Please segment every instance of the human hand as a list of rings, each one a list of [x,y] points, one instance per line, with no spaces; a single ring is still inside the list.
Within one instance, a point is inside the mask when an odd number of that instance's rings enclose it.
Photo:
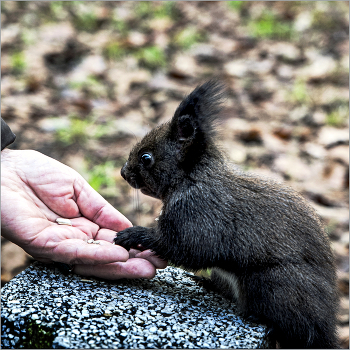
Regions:
[[[128,252],[123,248],[112,243],[117,232],[131,226],[130,222],[95,191],[90,186],[77,172],[61,163],[38,152],[29,150],[10,150],[6,149],[1,152],[1,219],[2,235],[9,240],[20,246],[37,260],[48,263],[53,261],[74,265],[74,272],[81,275],[98,277],[110,279],[127,278],[152,278],[156,272],[156,268],[165,268],[167,263],[154,255],[151,251],[132,250]],[[73,226],[56,224],[56,218],[69,218]],[[90,239],[97,240],[101,244],[90,244],[86,242]]]

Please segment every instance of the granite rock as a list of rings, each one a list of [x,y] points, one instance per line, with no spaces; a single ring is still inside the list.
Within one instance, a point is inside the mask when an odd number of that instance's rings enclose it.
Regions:
[[[46,265],[35,261],[31,266],[15,277],[2,288],[1,294],[2,348],[131,348],[135,349],[150,348],[266,348],[268,341],[266,327],[246,322],[237,315],[235,305],[222,297],[204,288],[194,279],[192,274],[171,266],[157,272],[156,278],[150,279],[108,281],[63,274],[56,265]]]

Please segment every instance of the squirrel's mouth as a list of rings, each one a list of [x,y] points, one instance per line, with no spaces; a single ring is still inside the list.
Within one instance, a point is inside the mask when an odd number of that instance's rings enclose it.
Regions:
[[[159,199],[157,195],[151,190],[147,187],[140,177],[135,174],[130,175],[125,171],[125,167],[123,167],[121,174],[123,178],[127,181],[130,186],[136,189],[139,189],[143,194]]]
[[[122,172],[121,174],[125,181],[126,180],[130,186],[136,189],[140,189],[144,187],[144,185],[141,179],[137,176],[133,174],[134,175],[131,175],[123,171]]]
[[[141,189],[140,187],[140,191],[144,194],[147,195],[149,195],[151,194],[151,190],[150,192],[146,187],[142,187]]]
[[[130,186],[136,189],[138,189],[144,194],[151,197],[158,198],[148,187],[143,184],[145,183],[138,181],[135,177],[131,177],[126,179]]]
[[[146,187],[141,187],[140,190],[142,193],[148,196],[153,197],[157,199],[159,199],[159,198],[155,193],[151,191]]]
[[[125,179],[129,184],[132,187],[136,189],[140,189],[140,185],[139,187],[138,183],[134,177],[129,177],[131,178],[125,178]]]

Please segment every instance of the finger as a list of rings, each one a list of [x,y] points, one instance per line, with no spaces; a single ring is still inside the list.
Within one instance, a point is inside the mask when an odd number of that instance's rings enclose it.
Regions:
[[[137,249],[131,248],[129,251],[129,259],[131,258],[135,258],[136,254],[140,253],[141,251]]]
[[[98,193],[79,175],[78,179],[74,183],[74,190],[78,206],[83,216],[94,222],[101,227],[108,228],[112,230],[119,231],[131,226],[132,226],[131,222],[126,218],[111,205]]]
[[[113,280],[124,278],[132,279],[141,278],[151,279],[155,276],[156,270],[152,263],[144,259],[139,259],[135,258],[129,260],[125,262],[117,262],[108,264],[94,265],[75,265],[74,269],[74,273],[85,276],[92,276],[106,279]]]
[[[86,234],[87,238],[91,238],[95,239],[98,233],[99,227],[98,225],[87,219],[83,217],[79,217],[79,218],[70,219],[70,221],[73,227],[79,230],[80,230]]]
[[[162,259],[155,254],[156,253],[151,250],[146,250],[142,251],[139,251],[141,252],[135,254],[135,258],[140,258],[145,259],[149,261],[158,269],[163,269],[167,267],[168,263],[167,261]]]
[[[168,262],[167,261],[162,259],[155,254],[152,250],[146,250],[142,251],[137,249],[130,249],[129,252],[129,257],[132,258],[140,258],[145,259],[149,261],[158,269],[163,269],[167,267],[168,266]]]
[[[71,264],[92,264],[90,265],[113,263],[111,262],[127,261],[129,257],[129,252],[122,247],[105,241],[96,241],[100,244],[91,244],[79,239],[65,239],[67,240],[60,241],[52,251],[52,255],[51,259],[55,261]]]
[[[114,239],[116,236],[116,231],[108,229],[100,229],[97,233],[95,237],[96,240],[102,240],[113,243]]]
[[[22,151],[22,165],[21,169],[23,173],[21,177],[24,182],[28,184],[30,188],[34,189],[36,196],[42,200],[48,208],[49,208],[58,215],[69,218],[80,216],[79,209],[74,199],[74,185],[75,178],[78,174],[72,169],[57,161],[38,152],[29,150],[31,151]]]

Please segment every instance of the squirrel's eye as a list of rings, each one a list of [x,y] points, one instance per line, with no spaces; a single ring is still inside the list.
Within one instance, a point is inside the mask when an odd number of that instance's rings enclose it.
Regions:
[[[144,166],[148,166],[152,163],[153,157],[150,153],[143,153],[141,157],[141,161]]]

